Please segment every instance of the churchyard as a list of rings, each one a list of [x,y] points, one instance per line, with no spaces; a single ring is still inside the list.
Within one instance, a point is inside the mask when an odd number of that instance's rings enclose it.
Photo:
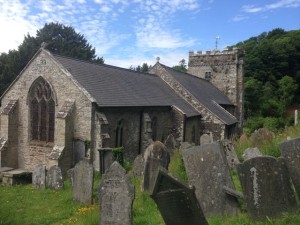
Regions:
[[[146,159],[144,163],[144,176],[140,175],[141,170],[136,167],[137,162],[133,165],[126,164],[126,170],[116,163],[109,167],[104,175],[92,172],[88,162],[82,161],[69,173],[69,179],[61,184],[60,179],[60,174],[57,168],[51,168],[52,172],[48,171],[49,180],[44,180],[44,167],[37,167],[34,174],[32,183],[19,185],[9,186],[0,185],[0,224],[11,225],[25,224],[29,225],[40,224],[59,225],[74,224],[78,225],[89,224],[93,225],[104,224],[126,224],[143,225],[186,224],[182,221],[188,221],[187,224],[212,225],[271,225],[300,224],[299,195],[299,175],[294,170],[297,166],[297,157],[290,152],[299,145],[299,139],[293,139],[299,136],[299,128],[292,128],[284,133],[276,136],[269,140],[253,138],[244,139],[234,144],[237,155],[227,154],[230,148],[228,143],[222,144],[227,153],[223,154],[218,151],[220,145],[215,143],[201,146],[187,146],[170,152],[170,159],[164,151],[147,154],[151,159]],[[282,167],[283,160],[277,156],[292,157],[291,164],[287,163],[287,167]],[[160,165],[169,170],[156,170],[153,165]],[[196,169],[204,172],[199,175],[193,174]],[[289,175],[294,183],[293,187],[289,186]],[[197,181],[208,175],[203,183]],[[82,177],[80,171],[85,171],[86,176]],[[229,166],[223,165],[226,159]],[[266,170],[272,172],[266,173],[262,172]],[[88,179],[88,184],[82,181]],[[184,163],[189,165],[184,167]],[[192,184],[195,188],[187,184]]]

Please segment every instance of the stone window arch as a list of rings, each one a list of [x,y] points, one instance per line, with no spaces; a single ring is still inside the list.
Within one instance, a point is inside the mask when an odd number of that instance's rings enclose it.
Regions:
[[[51,87],[47,81],[43,78],[39,76],[32,85],[29,91],[29,102],[30,116],[30,120],[31,140],[43,141],[48,142],[54,142],[55,115],[55,107],[54,94]]]
[[[116,142],[115,146],[117,147],[121,147],[123,146],[124,126],[124,120],[122,119],[120,120],[119,121],[117,125],[116,134]]]

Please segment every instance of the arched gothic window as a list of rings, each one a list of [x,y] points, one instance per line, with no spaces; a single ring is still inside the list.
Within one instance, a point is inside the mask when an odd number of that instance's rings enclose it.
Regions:
[[[30,90],[29,97],[30,116],[31,126],[31,139],[40,141],[53,142],[54,140],[55,108],[55,104],[52,91],[50,86],[47,81],[40,77],[33,84]]]
[[[124,120],[120,120],[118,123],[116,131],[116,147],[122,147],[123,145],[123,134],[124,124]]]

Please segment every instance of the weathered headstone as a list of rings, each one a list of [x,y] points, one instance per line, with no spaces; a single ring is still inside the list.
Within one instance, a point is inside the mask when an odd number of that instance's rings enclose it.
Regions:
[[[93,173],[93,167],[91,163],[87,160],[82,160],[78,163],[77,163],[74,169],[73,180],[73,187],[72,189],[73,199],[84,204],[91,204],[92,202],[93,179],[94,174]]]
[[[146,191],[151,191],[154,185],[157,172],[160,166],[166,169],[168,169],[169,161],[170,163],[170,156],[166,149],[166,148],[162,142],[156,141],[147,148],[144,153],[144,157],[145,161],[144,170],[143,174],[142,189]]]
[[[294,185],[294,186],[299,198],[300,198],[300,139],[299,137],[294,139],[280,143],[279,147],[280,147],[281,154],[284,159],[290,176]]]
[[[145,164],[144,156],[141,154],[139,155],[138,155],[135,159],[133,163],[133,167],[132,172],[134,177],[138,177],[142,175],[143,173],[144,168]]]
[[[260,128],[256,130],[251,134],[250,139],[253,143],[257,144],[262,142],[265,141],[271,141],[275,136],[275,134],[271,131],[266,128]]]
[[[45,165],[37,165],[34,169],[32,173],[32,181],[33,187],[43,189],[47,188],[46,187],[46,169]]]
[[[230,140],[222,140],[221,142],[223,146],[223,149],[227,159],[228,164],[231,169],[235,168],[239,163],[239,160],[237,156],[236,152],[232,143]]]
[[[253,219],[259,220],[266,219],[266,217],[279,217],[283,212],[290,211],[297,209],[297,205],[294,194],[291,188],[291,184],[289,178],[283,159],[278,159],[268,156],[261,156],[249,159],[242,164],[238,165],[238,173],[247,205],[247,211]]]
[[[202,136],[201,134],[200,141],[200,145],[202,145],[212,143],[211,136],[208,134],[203,134]]]
[[[182,153],[185,166],[190,185],[196,186],[196,195],[199,202],[206,217],[220,215],[237,215],[239,212],[239,206],[237,198],[227,194],[224,190],[224,186],[233,190],[235,189],[226,157],[222,148],[222,144],[218,141],[213,143],[194,147],[188,149]]]
[[[48,188],[56,190],[59,190],[64,188],[64,185],[62,173],[61,168],[55,165],[50,168],[47,174],[47,182]]]
[[[245,161],[252,158],[262,156],[262,154],[258,148],[256,147],[252,148],[248,148],[244,151],[243,156],[244,161]]]
[[[100,225],[132,225],[132,208],[134,197],[134,186],[130,182],[130,177],[126,174],[125,170],[116,160],[108,169],[102,177],[102,181],[98,189],[98,193],[100,204]]]
[[[179,150],[181,153],[187,149],[192,147],[193,146],[195,145],[192,143],[186,142],[182,142],[179,148]]]
[[[205,217],[203,213],[200,205],[195,195],[195,190],[192,186],[188,186],[174,177],[165,170],[160,167],[156,180],[151,196],[156,203],[161,213],[166,225],[181,225],[185,224],[190,225],[208,225]]]
[[[176,141],[173,135],[171,133],[170,136],[169,134],[167,138],[164,143],[164,144],[166,147],[168,152],[172,152],[176,147]]]

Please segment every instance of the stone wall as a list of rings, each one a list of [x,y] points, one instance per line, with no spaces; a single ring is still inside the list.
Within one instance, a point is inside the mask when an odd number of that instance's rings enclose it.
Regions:
[[[109,147],[113,148],[116,147],[116,134],[119,121],[123,120],[123,146],[125,149],[125,158],[129,160],[133,161],[138,154],[142,153],[145,149],[146,142],[144,136],[147,129],[144,126],[144,114],[147,113],[152,121],[155,116],[157,119],[157,140],[162,140],[166,139],[168,135],[172,132],[172,122],[170,114],[170,107],[153,107],[149,108],[131,107],[118,108],[100,108],[101,113],[105,114],[108,122],[107,132],[110,138],[106,141],[107,143],[105,147]]]
[[[236,118],[240,121],[239,126],[241,129],[243,120],[243,76],[244,78],[243,69],[243,52],[239,51],[237,48],[232,51],[225,50],[221,52],[217,51],[208,51],[203,55],[201,50],[196,53],[192,52],[189,53],[188,72],[189,73],[204,79],[208,80],[213,84],[227,96],[237,108],[235,114]]]
[[[52,147],[61,137],[55,136],[55,140],[54,143],[38,143],[35,141],[31,141],[30,122],[30,118],[28,102],[28,95],[31,86],[36,79],[41,76],[48,82],[51,87],[54,94],[56,107],[55,108],[56,115],[67,99],[75,102],[74,111],[74,129],[66,132],[72,132],[73,138],[77,138],[83,140],[91,140],[91,135],[92,99],[72,78],[69,72],[63,68],[53,59],[47,51],[42,50],[37,53],[35,58],[28,64],[2,98],[0,112],[3,108],[10,100],[18,99],[19,103],[18,118],[18,136],[19,138],[17,143],[18,155],[18,167],[23,168],[32,169],[36,163],[44,163]],[[33,154],[35,158],[33,159]]]

